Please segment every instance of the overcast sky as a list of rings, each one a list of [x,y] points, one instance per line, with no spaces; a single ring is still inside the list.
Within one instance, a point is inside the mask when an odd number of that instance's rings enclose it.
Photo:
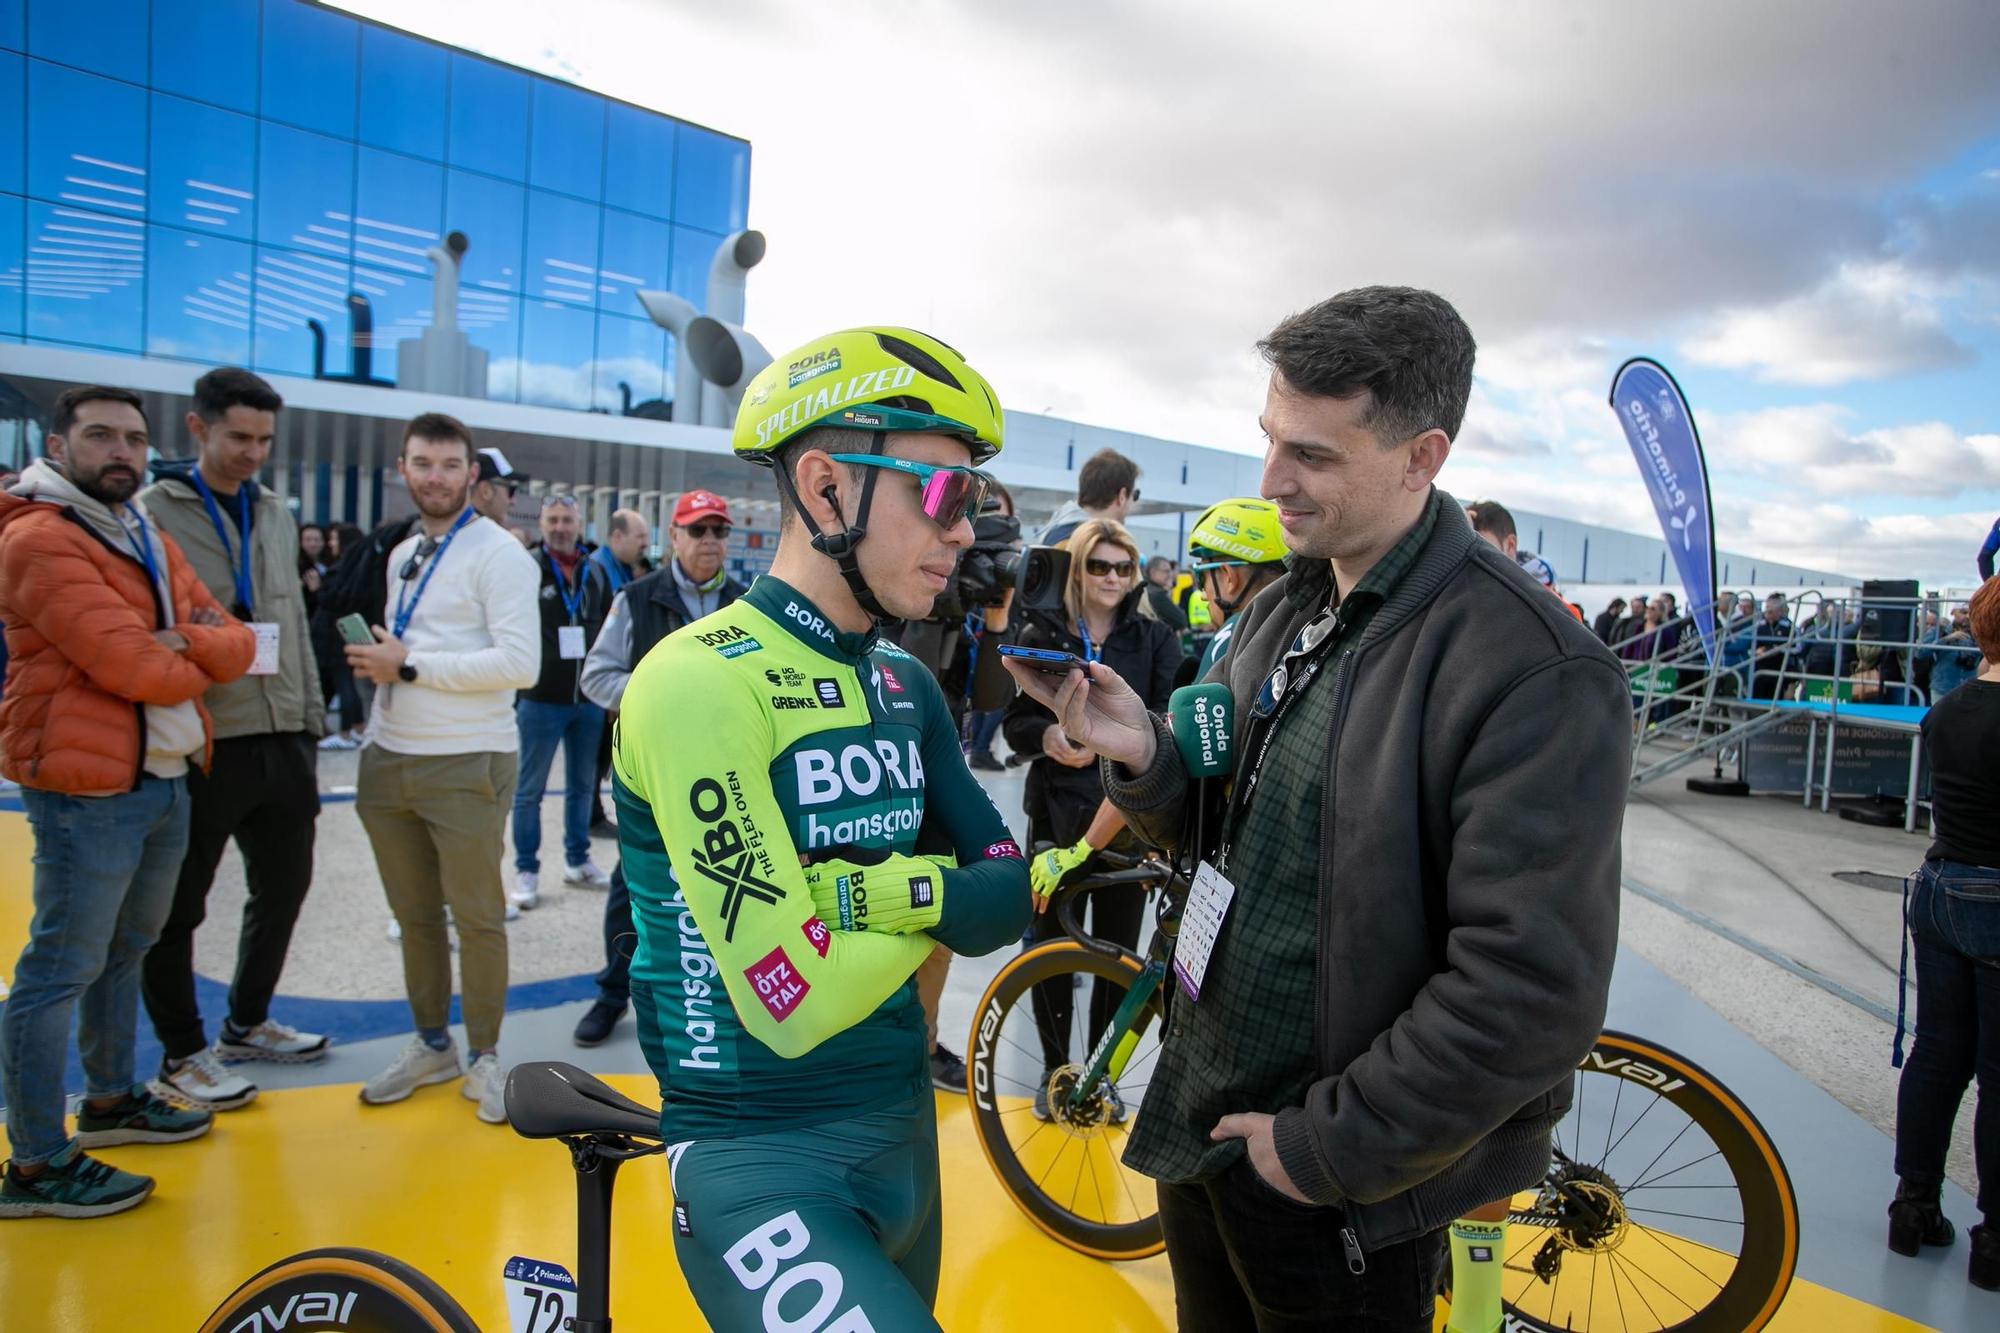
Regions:
[[[1441,481],[1454,493],[1641,531],[1656,531],[1651,507],[1606,399],[1613,370],[1629,354],[1654,354],[1679,375],[1705,434],[1724,547],[1861,575],[1972,583],[1973,553],[2000,508],[2000,10],[1995,0],[1641,5],[1574,3],[973,3],[807,4],[793,0],[356,0],[344,7],[750,139],[752,223],[770,237],[770,257],[751,276],[749,325],[773,351],[853,323],[910,323],[950,341],[987,374],[1008,406],[1253,453],[1265,378],[1251,344],[1284,314],[1355,284],[1402,283],[1437,289],[1458,304],[1481,344],[1473,409]]]

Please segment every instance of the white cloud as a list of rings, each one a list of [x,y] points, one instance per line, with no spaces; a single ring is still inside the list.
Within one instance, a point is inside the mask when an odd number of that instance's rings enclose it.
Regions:
[[[2000,434],[1963,434],[1944,422],[1921,422],[1860,431],[1850,429],[1851,413],[1839,405],[1822,403],[1716,417],[1706,431],[1709,461],[1714,472],[1780,481],[1790,490],[1821,497],[1900,497],[1948,499],[1983,490],[2000,489]]]
[[[1903,263],[1846,263],[1814,290],[1764,307],[1740,307],[1723,311],[1682,343],[1682,351],[1696,364],[1750,372],[1763,381],[1824,387],[1971,363],[1975,354],[1948,332],[1938,305],[1941,294]]]

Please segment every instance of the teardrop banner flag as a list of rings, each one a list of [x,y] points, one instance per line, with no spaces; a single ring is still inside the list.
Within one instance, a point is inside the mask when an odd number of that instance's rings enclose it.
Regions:
[[[1688,597],[1689,609],[1711,667],[1718,660],[1715,629],[1716,549],[1709,483],[1702,447],[1692,414],[1676,381],[1662,365],[1641,356],[1625,362],[1615,374],[1610,399],[1647,485],[1675,566]]]

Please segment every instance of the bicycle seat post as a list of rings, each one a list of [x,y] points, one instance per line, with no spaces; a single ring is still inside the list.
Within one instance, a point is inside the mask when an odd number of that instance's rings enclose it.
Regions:
[[[621,1159],[601,1152],[593,1136],[576,1136],[563,1140],[570,1147],[577,1189],[577,1315],[568,1327],[568,1333],[611,1333],[612,1323],[609,1308],[609,1279],[613,1190]]]

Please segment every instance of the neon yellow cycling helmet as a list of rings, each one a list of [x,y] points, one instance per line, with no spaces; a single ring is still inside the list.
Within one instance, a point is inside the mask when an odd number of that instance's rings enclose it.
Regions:
[[[1188,539],[1189,553],[1197,568],[1227,564],[1267,565],[1280,563],[1286,558],[1276,504],[1259,498],[1242,497],[1224,500],[1209,507],[1198,519]]]
[[[890,325],[843,330],[816,339],[790,351],[759,372],[747,388],[733,429],[732,448],[737,456],[769,467],[774,452],[804,432],[827,426],[884,434],[892,432],[936,432],[963,438],[971,448],[973,467],[993,459],[1003,448],[1003,412],[988,382],[951,346],[920,332]]]

